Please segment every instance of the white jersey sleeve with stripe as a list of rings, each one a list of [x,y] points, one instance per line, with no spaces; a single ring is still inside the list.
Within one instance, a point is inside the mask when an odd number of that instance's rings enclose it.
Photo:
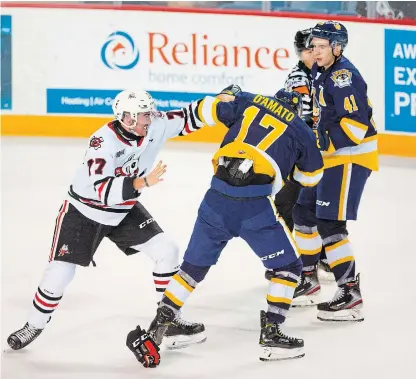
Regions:
[[[139,140],[128,140],[118,133],[114,121],[106,124],[90,137],[88,147],[82,164],[79,168],[69,191],[69,201],[85,216],[97,222],[107,225],[118,225],[134,205],[140,193],[134,190],[133,185],[134,178],[148,175],[153,167],[158,154],[166,140],[172,137],[186,135],[201,128],[204,124],[200,120],[197,115],[198,102],[193,102],[189,107],[174,111],[166,112],[159,112],[153,117],[146,136]]]
[[[199,110],[203,105],[203,100],[199,100],[191,103],[188,107],[177,110],[170,111],[161,113],[161,119],[164,120],[165,126],[165,137],[166,139],[178,136],[185,136],[191,133],[200,129],[205,123],[201,121],[199,114]]]

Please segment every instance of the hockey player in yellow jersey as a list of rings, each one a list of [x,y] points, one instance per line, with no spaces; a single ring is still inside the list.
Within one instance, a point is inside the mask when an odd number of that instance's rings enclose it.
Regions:
[[[357,69],[343,54],[348,42],[348,34],[346,28],[338,22],[329,21],[319,23],[311,30],[310,43],[316,62],[312,69],[314,103],[315,131],[323,155],[325,168],[323,178],[316,188],[302,190],[293,214],[295,225],[295,238],[302,254],[303,268],[302,279],[296,290],[294,304],[301,305],[313,305],[317,303],[316,296],[320,290],[315,268],[323,245],[338,286],[338,291],[331,301],[318,304],[318,319],[325,321],[362,321],[364,317],[362,311],[363,302],[360,289],[359,276],[355,274],[355,259],[351,244],[348,238],[347,221],[357,219],[358,209],[367,179],[378,167],[377,133],[372,117],[372,108],[367,95],[367,85]]]
[[[261,311],[260,322],[261,326],[259,343],[261,350],[260,359],[266,361],[303,357],[304,340],[284,335],[282,329],[301,270],[301,261],[291,234],[284,222],[276,212],[273,197],[289,178],[299,186],[315,187],[321,178],[323,169],[322,158],[312,131],[298,115],[302,104],[298,94],[279,91],[274,98],[241,91],[238,87],[232,86],[222,91],[222,95],[235,95],[227,102],[211,97],[206,97],[199,103],[197,115],[204,124],[211,125],[222,123],[228,130],[219,149],[212,159],[214,171],[210,186],[200,206],[192,235],[179,271],[173,278],[165,292],[154,319],[145,337],[139,326],[128,334],[127,345],[146,367],[154,367],[159,364],[160,358],[156,345],[160,344],[166,330],[189,296],[208,273],[210,267],[216,264],[223,250],[231,239],[239,237],[245,240],[264,265],[269,286],[266,297],[268,306],[267,312]]]

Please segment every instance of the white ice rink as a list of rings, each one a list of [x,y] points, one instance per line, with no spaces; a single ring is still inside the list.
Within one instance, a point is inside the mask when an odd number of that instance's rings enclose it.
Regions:
[[[259,311],[266,308],[265,294],[268,288],[261,262],[242,240],[233,240],[225,250],[218,265],[211,270],[203,284],[198,287],[184,309],[184,318],[205,322],[208,339],[205,344],[174,352],[162,352],[162,363],[157,369],[149,370],[142,368],[125,345],[126,334],[137,324],[147,326],[154,314],[156,306],[152,277],[152,262],[144,256],[125,257],[110,241],[104,241],[94,257],[98,267],[80,268],[43,334],[31,345],[22,351],[2,353],[2,379],[133,379],[141,378],[164,379],[284,379],[297,378],[320,379],[399,379],[415,378],[416,329],[415,310],[416,295],[415,285],[416,251],[415,243],[416,185],[416,160],[381,157],[381,171],[371,176],[362,201],[358,222],[349,224],[350,238],[354,245],[358,269],[361,273],[366,318],[363,323],[339,324],[322,323],[316,319],[316,310],[292,310],[286,324],[288,334],[304,338],[306,357],[292,361],[263,363],[258,360]],[[49,253],[56,215],[77,167],[83,157],[87,140],[3,138],[1,154],[1,225],[1,291],[1,345],[3,351],[8,334],[23,326]],[[145,191],[141,200],[159,223],[177,242],[183,252],[190,237],[198,206],[209,184],[212,171],[210,160],[216,145],[169,143],[160,156],[169,165],[164,183]],[[334,288],[325,284],[322,296],[332,297]]]

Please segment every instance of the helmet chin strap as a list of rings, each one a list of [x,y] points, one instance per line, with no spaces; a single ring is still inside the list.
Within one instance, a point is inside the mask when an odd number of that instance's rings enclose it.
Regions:
[[[131,133],[135,135],[141,137],[136,133],[135,129],[138,125],[138,121],[136,120],[135,124],[131,126],[129,126],[123,122],[123,121],[119,119],[119,121],[123,127],[129,131]],[[152,111],[150,111],[150,114],[155,117],[157,113],[152,110]],[[142,125],[144,126],[142,127],[146,127],[148,128],[150,126],[151,122],[147,124]],[[145,113],[147,112],[142,112]]]

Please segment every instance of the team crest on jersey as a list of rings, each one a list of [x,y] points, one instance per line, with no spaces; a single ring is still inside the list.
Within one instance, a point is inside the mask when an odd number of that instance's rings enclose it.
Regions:
[[[104,140],[103,137],[97,137],[93,136],[90,141],[90,147],[94,148],[96,150],[100,148],[101,148],[101,144]]]
[[[345,69],[341,69],[341,70],[336,71],[332,74],[331,78],[334,82],[336,87],[342,88],[348,86],[352,84],[352,74],[349,70]]]
[[[133,176],[137,176],[139,172],[139,158],[135,158],[135,155],[133,154],[124,162],[122,166],[116,168],[115,171],[115,176],[117,177],[122,176],[126,176],[128,177]]]
[[[63,256],[70,254],[70,252],[68,246],[69,245],[64,244],[60,249],[58,253],[58,256],[62,257]]]

